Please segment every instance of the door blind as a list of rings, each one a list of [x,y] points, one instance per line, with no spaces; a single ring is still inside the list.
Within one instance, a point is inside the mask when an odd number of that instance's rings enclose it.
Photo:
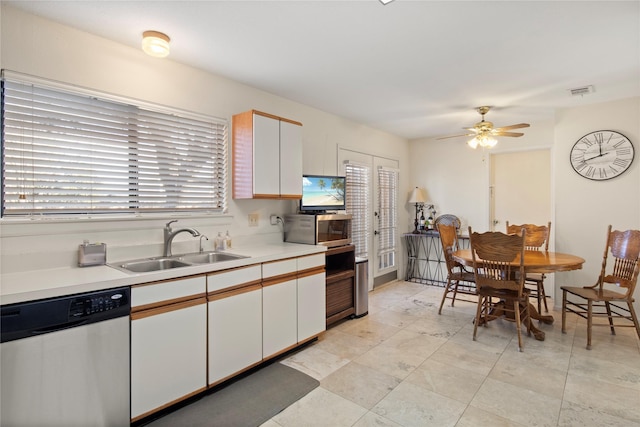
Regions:
[[[346,194],[346,212],[352,215],[352,241],[356,247],[355,256],[368,259],[369,223],[369,191],[370,169],[368,166],[350,162],[345,163],[345,172],[347,189]]]
[[[398,171],[390,168],[380,167],[378,171],[378,233],[378,267],[380,270],[393,267],[396,265],[395,261],[397,233],[397,204],[398,182]]]
[[[3,75],[2,84],[2,215],[67,214],[138,212],[198,211],[222,212],[226,207],[226,174],[227,120],[199,116],[153,106],[143,106],[72,90],[64,90]]]

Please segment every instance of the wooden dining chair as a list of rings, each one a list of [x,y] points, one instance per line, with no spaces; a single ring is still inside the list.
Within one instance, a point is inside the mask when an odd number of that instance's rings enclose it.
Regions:
[[[476,295],[475,284],[475,277],[473,271],[468,270],[461,264],[453,259],[452,253],[459,249],[458,234],[458,228],[455,224],[449,225],[442,222],[435,225],[439,233],[444,258],[447,270],[447,281],[439,308],[438,314],[441,314],[442,308],[446,299],[450,297],[453,308],[458,293],[469,295]],[[475,300],[461,299],[461,300],[475,303]],[[461,286],[459,282],[463,282]]]
[[[518,335],[518,350],[523,352],[523,345],[521,333],[521,321],[524,321],[530,336],[530,328],[528,291],[524,286],[524,256],[526,236],[526,231],[521,234],[505,234],[501,232],[494,232],[476,233],[469,227],[470,242],[475,280],[478,296],[478,304],[474,326],[473,339],[476,340],[477,328],[481,321],[486,327],[488,321],[492,320],[505,312],[513,313]],[[519,255],[519,261],[515,262]]]
[[[548,251],[551,226],[551,221],[545,226],[530,224],[524,224],[520,225],[510,224],[506,220],[506,230],[507,234],[519,233],[524,228],[526,232],[526,240],[525,244],[526,250],[541,250]],[[548,309],[544,287],[544,281],[547,276],[543,273],[528,273],[525,277],[525,286],[529,285],[530,291],[530,297],[537,300],[538,313],[542,313],[541,308],[543,304],[546,313]]]
[[[639,322],[633,306],[634,299],[633,295],[637,282],[640,269],[640,230],[613,231],[610,224],[607,233],[607,241],[603,257],[601,272],[595,285],[582,287],[560,286],[563,292],[562,311],[562,332],[566,334],[566,312],[572,312],[587,320],[587,349],[591,350],[593,317],[604,317],[608,318],[608,324],[595,324],[595,326],[610,326],[611,334],[615,336],[614,319],[624,319],[632,322],[623,324],[616,323],[615,326],[624,327],[634,327],[639,338],[640,334]],[[614,261],[607,274],[607,262],[609,257]],[[581,299],[577,302],[567,299],[568,294]],[[622,292],[612,289],[616,286],[625,290]]]

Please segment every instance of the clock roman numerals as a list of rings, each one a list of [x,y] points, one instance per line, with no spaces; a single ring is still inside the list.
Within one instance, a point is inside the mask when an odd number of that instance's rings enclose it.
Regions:
[[[630,168],[634,158],[634,147],[630,140],[618,132],[606,130],[602,130],[589,133],[578,140],[572,147],[569,158],[571,166],[580,175],[591,180],[601,181],[611,179],[618,176]]]

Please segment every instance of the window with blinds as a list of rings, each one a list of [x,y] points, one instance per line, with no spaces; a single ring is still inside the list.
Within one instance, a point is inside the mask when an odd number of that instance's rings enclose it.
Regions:
[[[39,81],[22,80],[2,72],[2,216],[23,215],[86,214],[194,211],[223,212],[226,208],[226,177],[227,120],[199,116],[170,109],[121,100],[55,84],[51,86]]]
[[[378,269],[381,270],[388,268],[396,267],[397,213],[397,200],[399,175],[397,170],[388,168],[380,167],[378,171],[378,244]]]
[[[352,215],[352,242],[355,246],[355,256],[368,259],[369,225],[369,190],[370,170],[369,166],[348,162],[345,165],[346,187],[346,212]]]

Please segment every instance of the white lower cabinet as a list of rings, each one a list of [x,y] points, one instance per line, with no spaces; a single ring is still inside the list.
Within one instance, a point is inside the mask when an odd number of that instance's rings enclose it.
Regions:
[[[206,327],[207,309],[205,293],[206,285],[205,276],[157,284],[145,285],[139,288],[146,295],[153,289],[146,286],[159,286],[158,302],[152,302],[145,297],[145,308],[136,312],[136,286],[132,287],[132,294],[131,351],[131,417],[134,421],[183,399],[206,389],[206,352],[207,334]],[[176,290],[191,288],[195,284],[203,290],[196,298],[190,299],[187,295],[163,301],[163,291],[169,288]]]
[[[267,358],[292,346],[297,343],[297,287],[296,279],[272,284],[263,284],[263,357]]]
[[[258,363],[262,360],[262,289],[260,284],[239,289],[237,292],[224,293],[209,297],[208,307],[209,361],[209,384],[218,383],[247,368]]]
[[[322,272],[298,278],[297,285],[297,324],[298,328],[297,335],[297,341],[300,342],[317,335],[326,330],[326,295],[325,274],[323,270]]]
[[[208,381],[210,385],[217,384],[246,369],[262,361],[262,303],[261,266],[258,264],[249,266],[216,272],[207,276],[208,306]]]
[[[321,253],[297,258],[297,273],[298,277],[297,284],[297,338],[298,342],[302,342],[321,333],[326,330],[326,293],[325,254]]]

